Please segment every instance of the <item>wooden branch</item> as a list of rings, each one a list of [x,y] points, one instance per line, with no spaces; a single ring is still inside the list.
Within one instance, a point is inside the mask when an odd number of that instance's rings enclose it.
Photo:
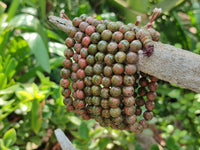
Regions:
[[[144,56],[142,52],[143,51],[139,51],[139,60],[137,65],[139,70],[150,75],[152,75],[160,79],[177,85],[184,88],[189,89],[198,93],[200,93],[200,55],[195,54],[191,52],[166,44],[164,44],[160,42],[155,42],[154,52],[152,56],[148,57]],[[72,26],[72,24],[68,21],[64,19],[57,17],[53,16],[49,16],[49,21],[65,32],[69,30]]]
[[[75,150],[74,146],[72,144],[69,140],[68,138],[61,129],[57,129],[53,132],[55,132],[56,137],[58,141],[61,146],[62,150]],[[141,145],[143,149],[149,149],[149,147],[153,144],[158,144],[153,137],[148,135],[143,134],[139,134],[137,135],[136,133],[137,139],[137,144],[140,144]],[[162,148],[159,144],[158,146],[162,149]]]
[[[59,143],[62,149],[63,150],[76,150],[70,141],[67,137],[63,132],[61,129],[56,129],[54,132]]]
[[[142,52],[140,50],[139,54],[138,69],[144,72],[154,76],[160,79],[177,85],[184,88],[189,89],[198,93],[200,93],[200,55],[178,48],[175,47],[167,44],[164,44],[160,42],[155,42],[154,52],[152,56],[151,57],[147,57],[143,56]]]

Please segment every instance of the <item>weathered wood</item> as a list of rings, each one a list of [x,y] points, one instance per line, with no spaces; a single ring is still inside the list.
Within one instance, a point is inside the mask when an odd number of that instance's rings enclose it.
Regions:
[[[52,16],[52,15],[48,17],[48,20],[53,24],[63,31],[66,32],[73,26],[71,21],[64,19],[56,16]]]
[[[160,42],[155,42],[155,46],[153,55],[149,57],[147,57],[143,55],[142,51],[139,52],[139,60],[137,65],[139,70],[145,73],[147,73],[156,77],[160,79],[177,85],[184,88],[189,89],[198,93],[200,93],[200,55],[195,54],[186,50],[181,49],[167,44],[164,44]],[[68,30],[72,27],[71,21],[54,16],[49,16],[49,21],[56,26],[62,30],[66,32]]]
[[[175,47],[167,44],[164,44],[160,42],[155,42],[155,46],[153,55],[150,57],[144,57],[141,51],[139,54],[138,69],[144,72],[154,76],[160,79],[177,85],[184,88],[189,89],[198,93],[200,93],[200,55],[178,48]]]
[[[59,143],[62,149],[63,150],[76,150],[70,141],[67,137],[63,132],[61,129],[56,129],[54,132]]]

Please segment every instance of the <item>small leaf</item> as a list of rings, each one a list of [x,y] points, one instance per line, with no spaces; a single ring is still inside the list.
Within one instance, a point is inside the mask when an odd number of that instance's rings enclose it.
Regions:
[[[7,67],[5,71],[5,74],[8,78],[9,81],[14,75],[16,71],[15,69],[17,65],[17,63],[15,59],[13,58],[12,57],[9,61],[9,64],[8,62]]]
[[[95,139],[101,136],[101,134],[102,136],[105,130],[104,128],[98,128],[94,130],[90,135],[90,138],[91,136],[94,140]]]
[[[79,146],[83,145],[82,144],[80,140],[76,139],[74,141],[73,139],[73,144]]]
[[[82,122],[79,128],[79,136],[83,138],[88,138],[89,136],[89,130],[86,123],[84,122]]]
[[[88,5],[89,7],[88,3],[83,3],[85,4],[79,5],[78,12],[78,16],[82,14],[87,14],[88,12],[88,8],[89,10]]]
[[[28,81],[26,80],[30,80],[30,79],[35,77],[37,71],[42,71],[42,70],[41,66],[36,66],[31,69],[30,70],[30,71],[23,75],[18,79],[18,81],[23,82]],[[51,68],[52,69],[62,66],[62,62],[65,57],[64,56],[62,57],[51,58],[50,60],[50,64]],[[51,72],[51,74],[52,76],[53,72]]]
[[[101,138],[98,143],[98,145],[100,149],[100,150],[104,150],[109,143],[111,142],[110,138],[106,137],[105,138]]]
[[[9,149],[5,147],[3,139],[0,139],[0,150],[9,150]]]
[[[178,149],[178,148],[173,137],[168,137],[166,140],[166,145],[168,149],[169,147],[169,150],[171,150]]]
[[[9,130],[4,134],[3,138],[5,146],[8,147],[14,144],[16,140],[16,132],[14,128],[13,128]]]
[[[80,126],[81,122],[81,121],[78,117],[72,116],[68,116],[68,119],[74,124],[78,126]]]
[[[36,144],[37,145],[41,145],[41,141],[42,142],[40,137],[38,136],[32,136],[34,137],[30,137],[30,141]]]
[[[41,127],[42,123],[42,118],[40,108],[40,103],[38,99],[34,99],[32,104],[31,119],[31,126],[33,130],[36,134],[38,133]]]
[[[49,49],[51,53],[54,53],[60,56],[63,56],[64,51],[66,47],[64,44],[62,44],[55,42],[49,42]]]
[[[65,43],[65,41],[56,33],[50,30],[46,30],[46,33],[48,37],[58,41],[61,43]]]
[[[16,84],[14,85],[2,90],[0,90],[0,95],[9,94],[13,93],[19,88],[19,84]],[[0,81],[1,81],[1,80],[0,79]]]
[[[10,8],[9,6],[8,14],[7,21],[11,20],[15,14],[20,4],[20,0],[16,0],[12,1]]]
[[[182,48],[182,45],[179,43],[175,43],[174,46],[178,48]]]
[[[42,40],[40,35],[36,33],[26,33],[24,34],[23,35],[24,39],[29,43],[29,46],[36,58],[39,63],[43,69],[49,73],[50,73],[50,68],[49,57],[47,51],[47,50],[43,41],[44,40]]]
[[[5,88],[7,84],[7,78],[4,73],[0,73],[0,82],[1,80],[0,85],[0,90]]]
[[[142,150],[142,146],[138,144],[136,145],[135,146],[135,150]]]
[[[5,53],[6,51],[5,50],[8,43],[9,42],[12,31],[11,29],[7,28],[6,28],[2,31],[0,31],[0,56],[5,56],[6,54]]]
[[[32,99],[33,98],[32,93],[31,95],[30,91],[28,92],[24,90],[19,90],[21,91],[17,91],[16,94],[17,98],[19,98],[20,100],[24,100],[27,99],[25,100]]]
[[[151,150],[159,150],[159,149],[158,145],[154,144],[153,144],[150,149]]]
[[[172,98],[174,98],[179,99],[181,95],[181,93],[180,89],[175,89],[171,91],[168,95],[169,96]]]
[[[171,104],[174,109],[177,109],[181,107],[179,106],[181,106],[179,102],[178,103],[176,102]]]
[[[104,20],[107,20],[105,19],[113,21],[117,21],[117,17],[115,13],[111,12],[113,13],[105,13],[101,14],[100,18]]]

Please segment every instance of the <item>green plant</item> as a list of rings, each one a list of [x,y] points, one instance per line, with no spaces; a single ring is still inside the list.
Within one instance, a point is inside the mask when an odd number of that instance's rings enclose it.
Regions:
[[[16,140],[16,133],[15,129],[11,128],[13,129],[8,130],[4,135],[3,138],[0,138],[0,146],[1,150],[18,150],[20,149],[16,146],[13,146]]]
[[[67,111],[62,101],[61,90],[59,86],[60,76],[59,74],[62,63],[65,46],[65,39],[67,35],[53,26],[47,21],[47,17],[51,14],[58,16],[62,8],[71,19],[84,13],[102,20],[108,19],[112,21],[135,22],[136,15],[142,15],[142,24],[146,24],[145,21],[148,15],[143,15],[149,12],[155,7],[162,7],[164,11],[153,26],[161,33],[161,41],[190,50],[200,55],[199,44],[199,2],[194,0],[176,0],[172,1],[164,0],[148,0],[134,1],[134,5],[124,0],[102,0],[98,1],[92,0],[76,0],[78,1],[66,0],[61,1],[55,0],[48,0],[44,1],[28,0],[5,0],[0,2],[0,115],[0,149],[46,149],[57,148],[56,140],[53,134],[53,130],[60,127],[67,135],[77,149],[115,149],[119,148],[128,149],[143,149],[138,143],[137,136],[130,132],[114,130],[110,128],[103,128],[98,126],[94,120],[86,121],[82,120],[75,114]],[[155,105],[154,113],[157,119],[153,119],[151,123],[162,136],[163,140],[158,143],[165,149],[198,149],[199,145],[199,133],[200,129],[199,110],[199,94],[189,91],[159,80],[158,100]],[[145,130],[144,134],[153,137],[152,130]],[[120,42],[122,46],[121,50],[126,50],[127,42]],[[158,150],[158,145],[152,145],[149,149]],[[103,79],[105,83],[110,80]],[[38,120],[38,124],[32,123]],[[96,58],[91,57],[91,61]],[[104,46],[108,43],[103,42]],[[167,144],[162,145],[163,141]],[[102,52],[106,49],[102,48]],[[101,46],[99,43],[98,48]],[[32,108],[35,108],[35,112]]]

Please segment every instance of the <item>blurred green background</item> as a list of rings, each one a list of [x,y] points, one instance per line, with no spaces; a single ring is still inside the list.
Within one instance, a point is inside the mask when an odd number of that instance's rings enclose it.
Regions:
[[[135,22],[136,16],[142,15],[142,26],[148,21],[154,7],[161,7],[164,11],[158,18],[153,26],[157,30],[161,33],[161,42],[166,43],[200,54],[200,2],[196,0],[98,0],[100,1],[92,0],[5,0],[0,2],[0,150],[29,150],[33,149],[42,150],[59,150],[60,147],[54,135],[53,131],[57,128],[61,128],[72,142],[77,149],[84,150],[102,150],[106,149],[121,150],[140,150],[145,149],[156,150],[160,149],[169,150],[200,150],[200,94],[198,94],[163,81],[159,81],[158,95],[154,112],[155,117],[150,123],[150,128],[145,130],[141,136],[139,136],[127,131],[114,130],[110,128],[103,128],[97,125],[94,120],[84,121],[73,113],[68,113],[62,102],[61,89],[59,85],[60,76],[59,72],[62,67],[63,53],[65,47],[64,42],[68,35],[49,23],[47,19],[48,15],[54,15],[59,16],[60,10],[64,9],[69,18],[71,19],[84,13],[100,19],[108,19],[114,21],[120,20],[126,23]]]

